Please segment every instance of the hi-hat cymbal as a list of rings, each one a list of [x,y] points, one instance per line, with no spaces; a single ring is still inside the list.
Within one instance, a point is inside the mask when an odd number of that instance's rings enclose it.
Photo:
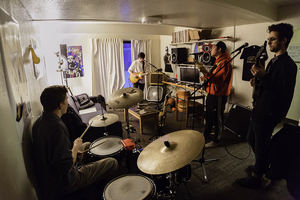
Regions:
[[[110,107],[118,109],[123,108],[129,108],[138,103],[143,99],[143,91],[137,88],[130,87],[128,88],[123,88],[119,90],[115,91],[109,96],[108,100],[108,104]]]
[[[139,156],[137,161],[137,165],[140,170],[145,173],[154,175],[161,174],[165,174],[174,171],[183,167],[188,164],[199,155],[202,150],[204,146],[205,140],[203,134],[197,131],[193,130],[182,130],[180,131],[173,132],[163,136],[154,141],[144,148]]]
[[[94,117],[89,120],[89,125],[90,123],[92,127],[105,127],[109,125],[114,123],[115,122],[119,119],[118,115],[111,113],[105,113],[107,114],[99,115],[98,115]]]

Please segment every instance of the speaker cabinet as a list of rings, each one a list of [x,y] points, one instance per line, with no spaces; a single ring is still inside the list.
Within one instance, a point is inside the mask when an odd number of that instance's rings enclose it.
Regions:
[[[181,64],[187,62],[187,49],[185,48],[172,48],[171,51],[172,54],[171,55],[172,63],[175,64]]]
[[[201,62],[205,64],[206,65],[213,65],[215,61],[215,58],[211,56],[212,45],[210,44],[205,44],[200,46],[199,45],[199,49],[196,49],[201,53],[199,54],[198,54],[196,59],[197,59],[198,62]]]
[[[165,81],[166,80],[166,76],[162,73],[151,73],[150,76],[150,85],[163,85],[162,81]]]
[[[246,138],[250,122],[250,119],[252,110],[250,109],[237,104],[233,104],[226,118],[224,123],[224,127],[238,136],[246,140]]]
[[[149,101],[156,102],[160,102],[162,101],[163,93],[163,87],[159,86],[150,86],[148,87],[147,98],[145,98]]]

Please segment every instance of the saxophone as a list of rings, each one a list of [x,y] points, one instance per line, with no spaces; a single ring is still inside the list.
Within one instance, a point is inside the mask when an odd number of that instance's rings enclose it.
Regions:
[[[167,99],[168,101],[168,96],[173,92],[171,91],[170,93],[165,96],[164,104],[163,105],[163,109],[159,114],[159,126],[164,126],[166,117],[167,106],[168,104]]]

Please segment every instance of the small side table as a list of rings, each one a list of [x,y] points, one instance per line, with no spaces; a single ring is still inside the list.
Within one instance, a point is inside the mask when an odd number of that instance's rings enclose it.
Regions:
[[[143,109],[138,109],[137,107],[133,107],[129,109],[128,108],[128,113],[135,117],[135,118],[139,119],[140,133],[141,134],[143,134],[143,120],[146,118],[154,117],[153,118],[155,122],[155,129],[159,128],[158,127],[158,117],[159,111],[153,108],[147,108],[147,107]],[[126,109],[124,109],[124,117],[125,121],[127,121],[126,114]]]

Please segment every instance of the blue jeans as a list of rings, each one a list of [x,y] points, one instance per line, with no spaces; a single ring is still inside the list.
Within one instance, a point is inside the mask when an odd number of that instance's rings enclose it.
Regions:
[[[250,121],[249,129],[248,132],[247,136],[247,140],[251,147],[255,155],[255,163],[253,171],[253,173],[259,177],[262,177],[268,168],[269,162],[270,145],[270,141],[273,131],[275,127],[278,123],[264,123],[260,122]]]

